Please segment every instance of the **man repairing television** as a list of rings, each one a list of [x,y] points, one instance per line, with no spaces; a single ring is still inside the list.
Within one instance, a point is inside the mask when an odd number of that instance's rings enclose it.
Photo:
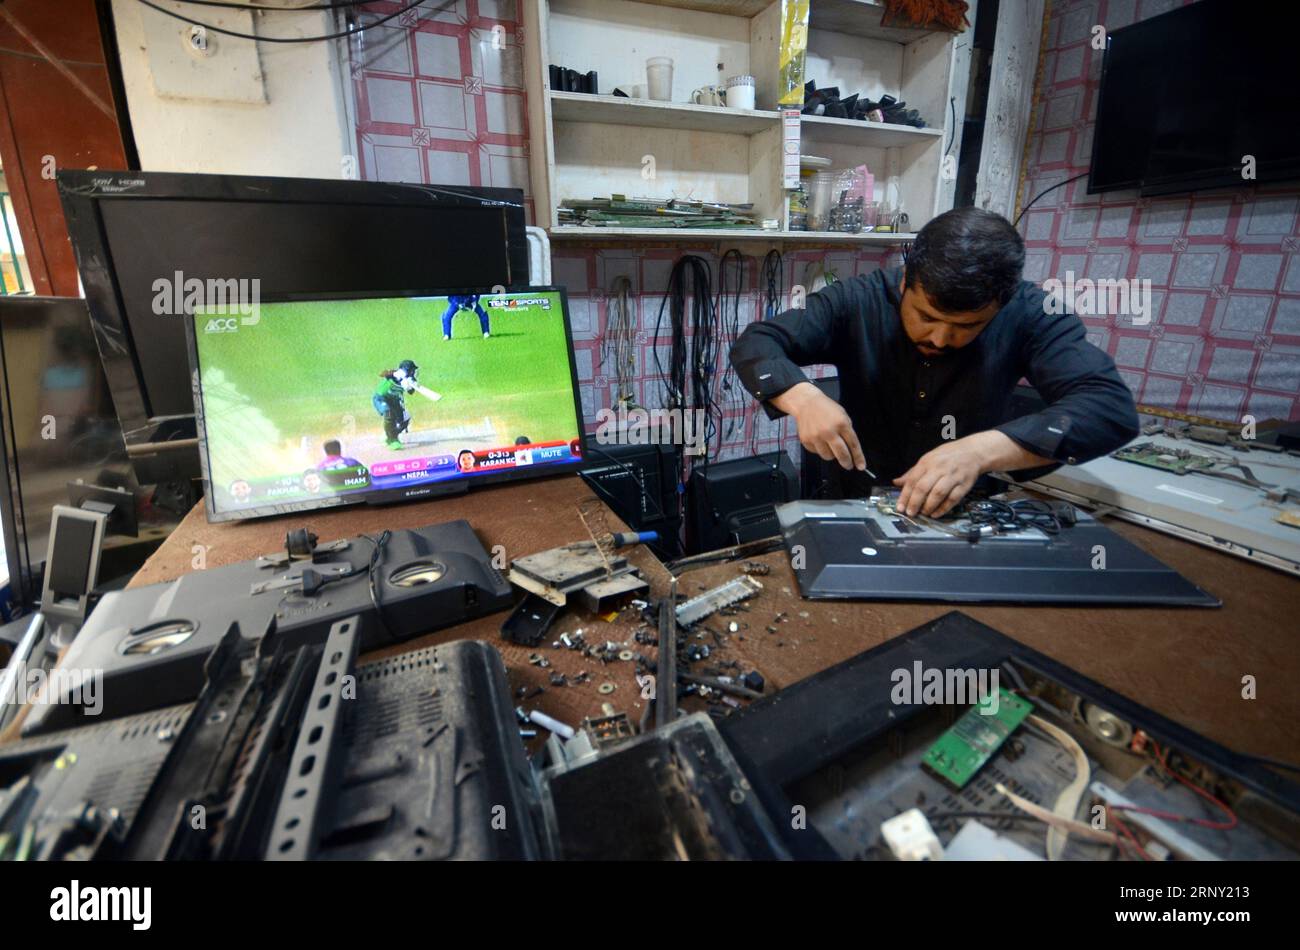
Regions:
[[[1139,434],[1135,402],[1109,356],[1086,340],[1083,323],[1072,313],[1053,315],[1044,307],[1045,292],[1022,278],[1024,243],[1007,219],[983,209],[961,207],[934,218],[918,234],[902,268],[884,269],[833,283],[806,298],[806,306],[746,327],[729,354],[740,380],[771,418],[792,417],[804,448],[846,469],[847,492],[868,495],[873,484],[890,483],[899,489],[898,509],[909,515],[942,516],[961,502],[985,473],[1002,472],[1031,479],[1064,463],[1079,464],[1118,448]],[[1025,377],[1048,404],[1043,410],[1009,419],[1012,390]],[[810,383],[799,366],[833,364],[839,372],[839,403]]]

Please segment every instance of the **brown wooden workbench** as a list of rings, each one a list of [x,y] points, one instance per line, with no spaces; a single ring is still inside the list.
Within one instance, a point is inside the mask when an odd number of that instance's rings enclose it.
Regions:
[[[1243,752],[1300,761],[1300,579],[1147,529],[1111,520],[1109,526],[1224,601],[1222,609],[1007,607],[956,607],[983,622],[1209,738]],[[501,543],[510,559],[587,537],[576,507],[592,494],[577,477],[565,477],[480,489],[456,498],[388,507],[354,507],[254,522],[208,525],[200,508],[192,511],[131,583],[135,586],[171,579],[193,569],[194,545],[205,545],[207,566],[231,563],[282,548],[285,530],[306,524],[324,540],[466,518],[488,549]],[[784,552],[756,558],[771,567],[763,594],[749,602],[749,611],[711,623],[726,642],[714,655],[760,669],[772,690],[795,682],[955,608],[944,604],[802,602]],[[642,706],[631,663],[602,664],[549,644],[562,631],[586,630],[588,643],[629,640],[637,625],[631,619],[609,623],[581,614],[563,615],[539,652],[553,664],[548,670],[528,664],[530,651],[500,640],[501,613],[374,653],[375,657],[467,637],[489,641],[504,654],[513,689],[547,686],[526,704],[575,725],[586,715],[597,715],[604,700],[639,720]],[[737,575],[736,563],[696,569],[683,574],[679,592],[685,597]],[[668,574],[647,551],[632,554],[658,594],[666,590]],[[552,670],[572,675],[586,669],[592,682],[576,686],[550,686]],[[1242,677],[1256,677],[1257,699],[1242,699]],[[772,635],[764,628],[783,610],[788,617]],[[616,684],[613,694],[598,694],[602,681]],[[606,515],[611,529],[624,527],[611,513]],[[630,647],[652,657],[654,650],[630,643]],[[732,620],[741,628],[733,636],[726,631]]]
[[[208,524],[201,504],[195,507],[129,583],[130,588],[170,580],[196,569],[196,553],[201,546],[206,567],[218,567],[283,549],[286,531],[307,526],[323,541],[464,519],[469,522],[488,551],[502,544],[507,560],[589,538],[577,506],[593,506],[611,531],[627,530],[625,525],[595,498],[577,475],[478,488],[463,495],[431,501],[378,507],[360,505],[245,522]],[[641,647],[630,640],[637,625],[627,613],[612,623],[572,611],[560,617],[550,636],[535,651],[500,639],[500,625],[509,614],[502,612],[364,655],[364,661],[459,639],[480,639],[491,643],[504,655],[512,691],[545,686],[545,692],[523,704],[576,726],[584,716],[599,716],[604,701],[638,721],[642,710],[633,663],[615,662],[605,665],[574,652],[550,648],[559,633],[584,628],[589,644],[627,641],[653,659],[654,647]],[[626,550],[656,591],[666,591],[669,574],[646,549],[639,547]],[[572,676],[587,670],[592,680],[575,686],[555,687],[549,682],[552,671]],[[543,654],[552,665],[546,669],[528,663],[533,652]],[[615,683],[615,691],[601,695],[597,689],[602,682]]]
[[[733,654],[764,673],[772,687],[784,687],[955,609],[959,610],[1163,715],[1237,751],[1300,762],[1300,579],[1217,551],[1110,518],[1106,525],[1223,601],[1223,608],[1131,608],[990,606],[802,600],[784,551],[750,559],[771,566],[764,591],[745,614],[727,619],[749,624],[733,638]],[[681,574],[680,590],[688,596],[739,574],[737,564],[704,567]],[[1243,676],[1256,677],[1257,699],[1242,699]],[[775,614],[785,612],[789,619],[773,624]]]

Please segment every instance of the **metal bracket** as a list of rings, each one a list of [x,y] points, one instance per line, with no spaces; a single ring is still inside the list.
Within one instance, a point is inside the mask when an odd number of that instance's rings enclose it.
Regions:
[[[683,626],[689,626],[727,606],[752,597],[763,589],[763,585],[755,578],[746,575],[741,576],[709,590],[681,604],[676,607],[676,622]]]
[[[292,559],[287,550],[260,556],[255,560],[258,567],[277,569],[285,567],[295,560],[302,560],[308,563],[306,559]],[[350,548],[350,542],[347,538],[317,545],[313,552],[313,561],[316,555],[332,554]]]
[[[354,615],[334,624],[328,634],[317,675],[300,727],[286,782],[275,815],[265,856],[269,860],[310,860],[315,853],[317,842],[326,828],[341,769],[340,750],[344,705],[343,689],[354,669],[361,629],[361,616]]]
[[[309,568],[324,576],[338,576],[349,573],[354,569],[352,565],[346,562],[327,562],[314,564],[310,562],[301,562],[302,566],[282,576],[259,582],[250,585],[250,595],[256,595],[276,590],[295,588],[302,588],[302,570]]]
[[[659,611],[658,676],[655,692],[655,716],[656,726],[661,728],[675,721],[677,716],[676,659],[677,622],[680,609],[676,604],[678,582],[674,577],[667,597],[661,602]]]

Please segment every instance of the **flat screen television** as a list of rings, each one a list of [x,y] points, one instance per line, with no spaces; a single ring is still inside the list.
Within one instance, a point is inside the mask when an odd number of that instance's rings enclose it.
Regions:
[[[1253,5],[1225,0],[1203,0],[1108,33],[1099,92],[1088,193],[1137,188],[1145,196],[1274,181],[1300,180],[1300,131],[1294,91],[1295,38],[1300,34],[1300,4]]]
[[[167,305],[187,282],[258,282],[261,295],[387,291],[396,295],[436,288],[529,286],[528,253],[522,190],[515,189],[224,175],[72,170],[58,172],[58,186],[101,358],[137,477],[142,484],[200,476],[182,313]]]
[[[578,470],[585,451],[566,295],[560,287],[538,287],[500,294],[480,288],[407,295],[296,295],[262,300],[250,316],[196,307],[186,319],[208,520],[218,522],[353,503],[396,501],[465,490],[471,485]]]

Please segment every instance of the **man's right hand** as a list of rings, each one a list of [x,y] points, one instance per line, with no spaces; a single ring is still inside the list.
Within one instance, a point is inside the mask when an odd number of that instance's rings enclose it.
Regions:
[[[813,384],[805,381],[797,384],[769,401],[771,405],[794,418],[800,443],[807,449],[827,461],[834,459],[845,469],[866,470],[866,462],[849,416],[840,404],[824,394]]]

